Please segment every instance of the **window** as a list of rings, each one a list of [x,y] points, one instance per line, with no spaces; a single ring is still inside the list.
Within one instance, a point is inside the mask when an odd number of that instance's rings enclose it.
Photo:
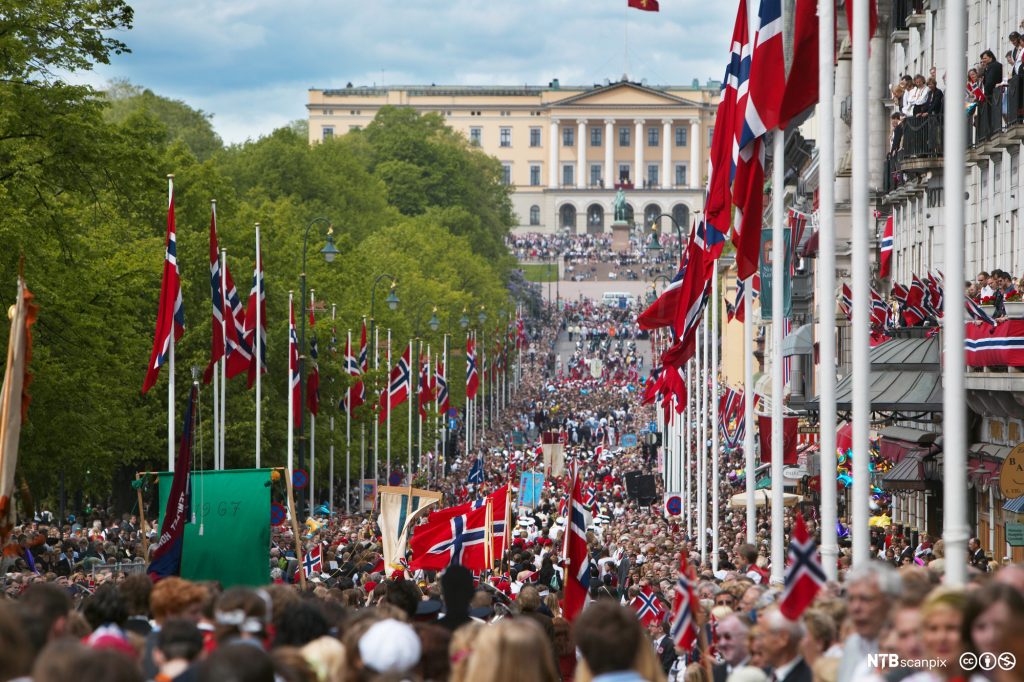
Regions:
[[[561,207],[560,212],[560,219],[561,227],[575,230],[576,224],[576,208],[570,204],[566,204]]]
[[[601,182],[602,166],[601,164],[590,164],[590,186],[598,186],[602,184]]]
[[[563,146],[570,147],[574,146],[575,142],[575,129],[571,127],[566,127],[562,129],[562,136]]]
[[[530,186],[539,186],[541,183],[540,175],[541,177],[541,169],[540,165],[530,165]]]
[[[713,136],[714,130],[714,128],[715,127],[711,126],[708,128],[707,145],[709,149],[712,145]]]
[[[322,130],[322,140],[325,141],[333,138],[334,132],[334,126],[325,126]]]
[[[471,145],[479,147],[481,144],[482,129],[479,127],[471,127],[470,130],[470,141]]]
[[[537,205],[532,205],[529,210],[529,225],[534,226],[540,225],[540,207]]]
[[[500,130],[500,147],[511,147],[511,128],[506,127],[502,127]]]
[[[687,127],[675,127],[675,146],[679,147],[683,147],[687,146],[687,136],[688,132]]]
[[[502,183],[505,185],[512,185],[511,174],[512,169],[511,164],[505,163],[502,166]]]
[[[570,186],[574,185],[574,168],[572,164],[567,164],[562,166],[562,186]]]
[[[659,164],[649,164],[647,168],[647,184],[652,187],[657,187],[659,183]]]
[[[690,222],[690,214],[688,206],[684,204],[676,204],[672,210],[672,215],[676,222],[677,223],[682,226],[688,226]]]
[[[630,166],[627,162],[627,164],[619,164],[618,169],[618,175],[620,183],[626,183],[630,182]]]
[[[530,141],[529,143],[530,147],[541,147],[541,129],[538,127],[530,127]]]
[[[687,185],[687,168],[686,164],[675,164],[675,180],[674,184],[678,187]]]
[[[648,146],[653,147],[659,146],[660,142],[660,133],[659,128],[655,127],[649,127],[647,130]]]
[[[604,210],[602,206],[598,204],[591,204],[587,210],[587,224],[588,228],[599,228],[595,231],[600,231],[604,224]]]
[[[590,130],[590,145],[593,147],[598,147],[602,146],[602,142],[603,132],[600,127],[592,127]]]
[[[619,127],[619,146],[624,147],[630,147],[630,127]]]

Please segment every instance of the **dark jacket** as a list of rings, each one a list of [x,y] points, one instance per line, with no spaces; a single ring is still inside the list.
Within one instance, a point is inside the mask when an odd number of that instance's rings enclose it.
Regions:
[[[1003,81],[1002,66],[998,61],[993,61],[985,68],[983,76],[983,90],[987,101],[992,99],[996,85]]]
[[[661,663],[664,672],[668,674],[677,657],[673,640],[670,636],[664,635],[659,642],[655,645],[655,649]]]

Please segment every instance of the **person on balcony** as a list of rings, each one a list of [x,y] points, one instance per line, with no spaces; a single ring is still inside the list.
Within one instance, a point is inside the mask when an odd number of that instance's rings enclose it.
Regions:
[[[913,116],[917,106],[923,104],[927,95],[926,81],[923,75],[918,74],[913,79],[912,86],[905,95],[904,109],[903,112],[905,116]]]
[[[929,77],[926,82],[926,93],[923,103],[915,106],[915,116],[922,117],[941,117],[943,112],[943,92],[937,88],[937,80],[933,77]]]
[[[991,100],[996,87],[1003,80],[1002,69],[1002,64],[997,61],[994,53],[990,50],[986,50],[980,54],[983,71],[982,75],[983,85],[983,91],[987,100]]]

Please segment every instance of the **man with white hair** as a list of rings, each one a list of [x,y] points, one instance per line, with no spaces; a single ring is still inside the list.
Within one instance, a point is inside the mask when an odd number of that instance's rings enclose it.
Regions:
[[[748,665],[750,658],[750,654],[748,646],[748,636],[751,622],[746,617],[736,613],[731,613],[719,622],[717,628],[717,650],[724,662],[715,664],[712,669],[714,682],[725,682],[731,673],[740,667]]]
[[[803,625],[798,621],[789,620],[775,607],[771,607],[765,614],[760,624],[761,633],[764,643],[765,656],[773,671],[770,678],[771,682],[812,682],[813,676],[810,668],[799,654],[800,644],[805,634]]]
[[[846,577],[848,615],[854,632],[845,640],[837,682],[854,682],[857,671],[869,654],[879,653],[879,637],[887,621],[891,604],[895,602],[901,591],[901,579],[895,568],[884,562],[872,561],[866,565],[852,570]]]

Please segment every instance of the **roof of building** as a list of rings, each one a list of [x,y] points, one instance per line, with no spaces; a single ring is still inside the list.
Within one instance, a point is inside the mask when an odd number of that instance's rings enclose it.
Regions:
[[[625,83],[653,91],[709,91],[718,92],[721,88],[721,82],[709,79],[703,86],[695,79],[690,85],[656,85],[625,80],[611,81],[589,85],[562,85],[557,80],[550,82],[547,86],[525,85],[457,85],[418,84],[378,86],[355,86],[350,84],[344,88],[323,89],[311,87],[311,91],[321,90],[326,96],[379,96],[395,91],[406,91],[412,96],[535,96],[545,92],[589,92],[603,89]]]

